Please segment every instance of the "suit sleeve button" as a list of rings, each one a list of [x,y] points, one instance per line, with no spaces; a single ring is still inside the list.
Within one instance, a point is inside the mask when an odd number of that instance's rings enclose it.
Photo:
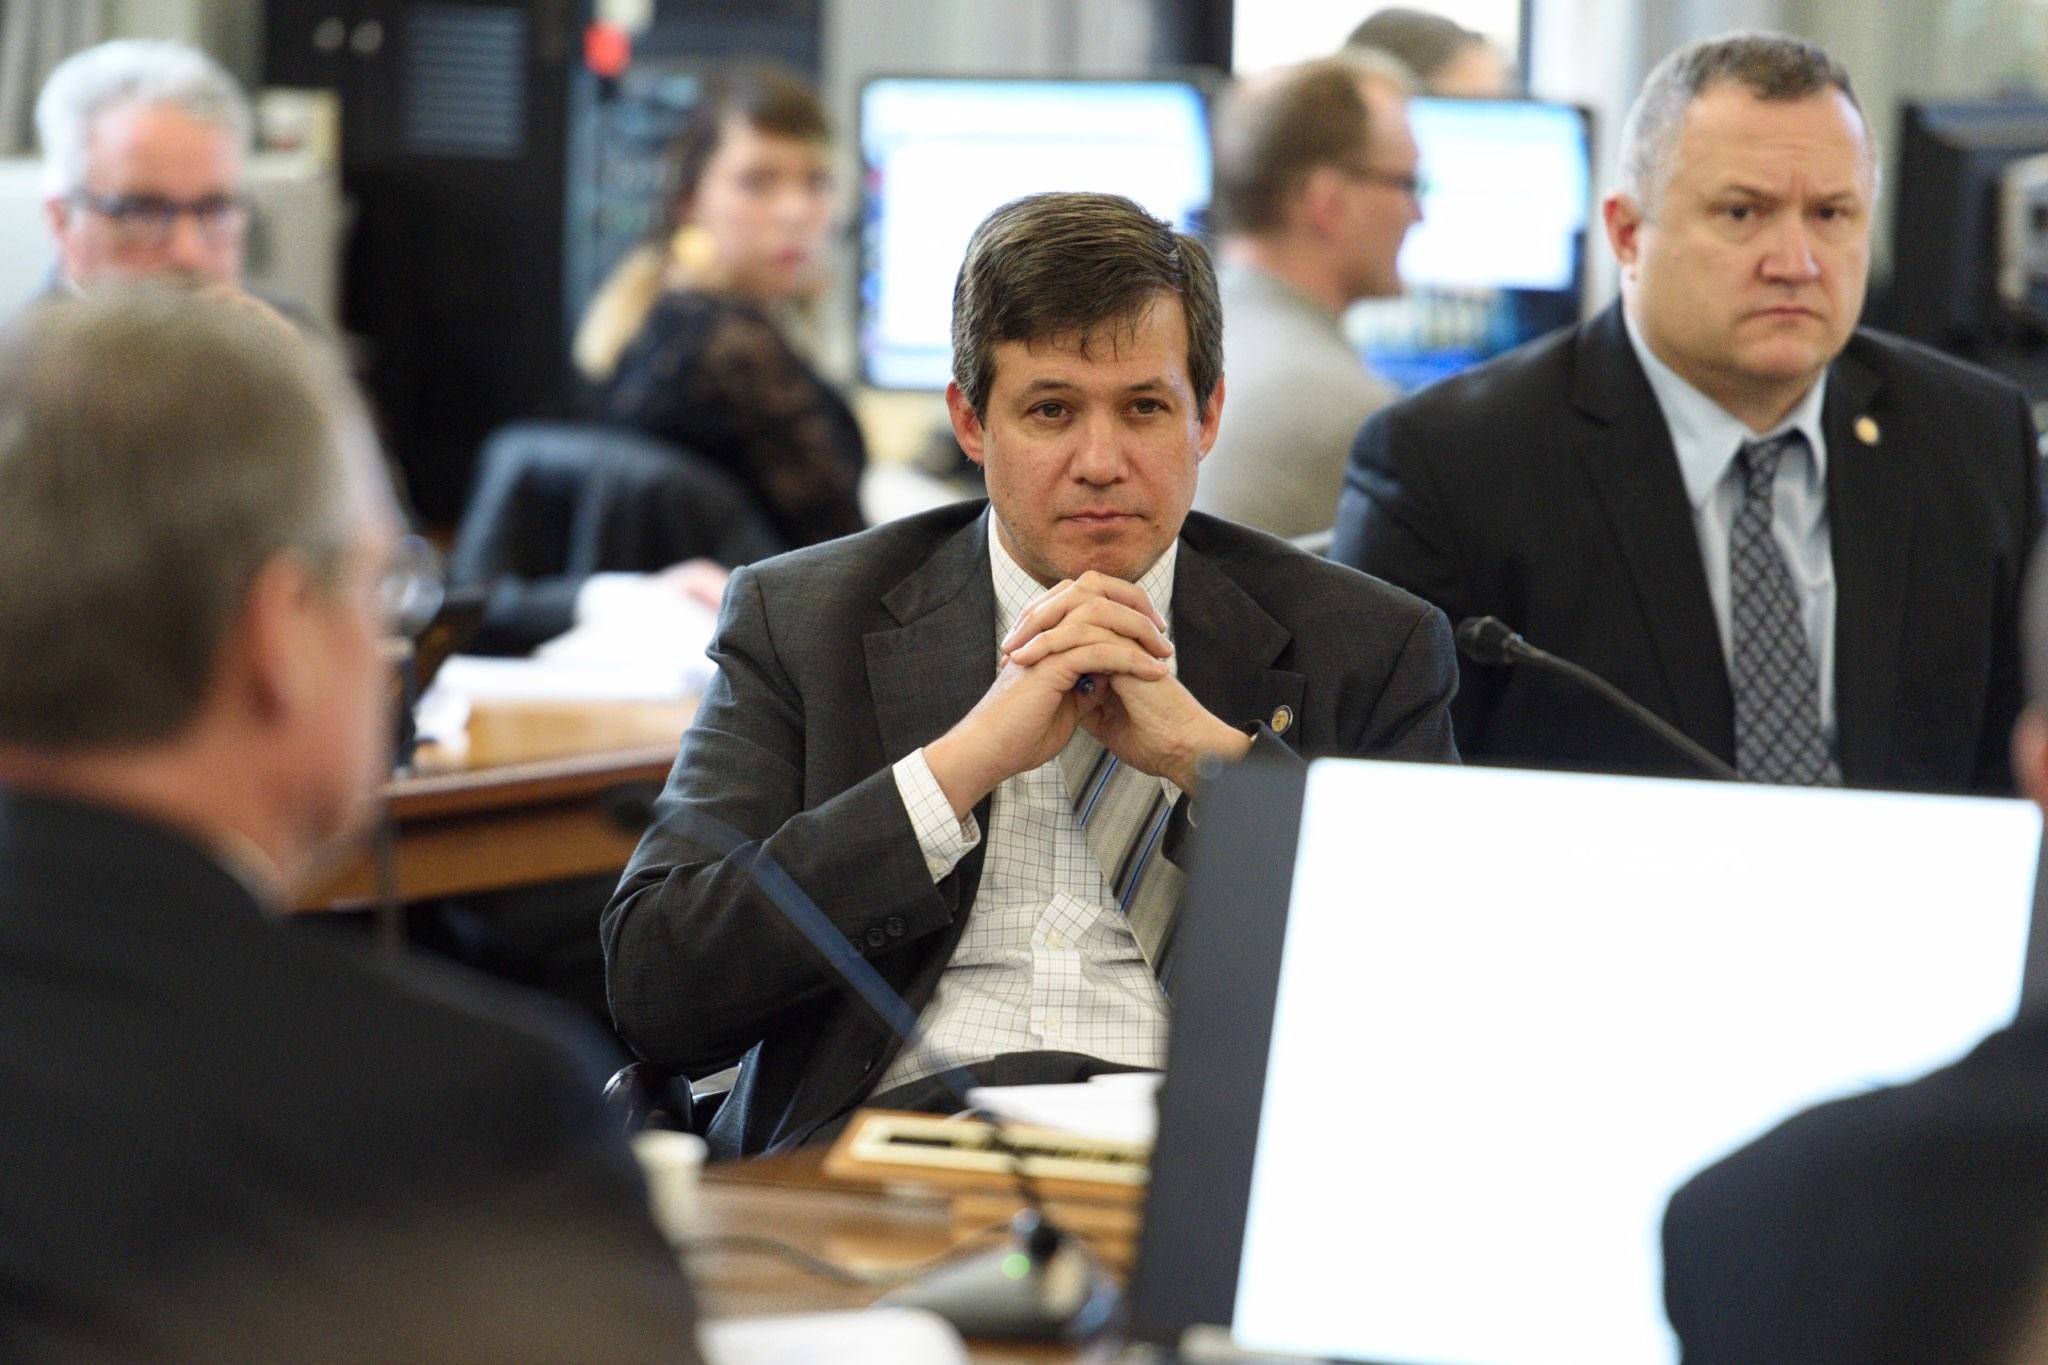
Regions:
[[[899,916],[892,916],[887,919],[885,926],[888,935],[892,937],[901,937],[906,929],[905,921]]]
[[[866,935],[866,941],[869,946],[875,948],[882,947],[887,941],[887,936],[881,928],[871,928]]]

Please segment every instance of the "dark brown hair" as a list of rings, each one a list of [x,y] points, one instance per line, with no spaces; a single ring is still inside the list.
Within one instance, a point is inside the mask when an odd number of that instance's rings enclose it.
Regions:
[[[830,122],[816,93],[792,71],[768,63],[739,65],[706,77],[696,101],[671,139],[665,154],[665,180],[669,198],[657,237],[664,239],[679,228],[707,166],[719,146],[727,122],[736,117],[763,134],[826,143],[831,137]]]
[[[1129,333],[1162,293],[1180,299],[1187,324],[1187,368],[1200,410],[1205,412],[1222,374],[1222,316],[1213,267],[1205,247],[1120,195],[1064,192],[1027,196],[998,208],[977,227],[968,245],[953,295],[952,336],[954,379],[976,414],[985,418],[994,374],[994,349],[1003,342],[1074,338],[1084,352],[1107,328],[1114,341]]]
[[[668,287],[672,244],[730,121],[737,118],[762,133],[823,143],[831,136],[825,112],[814,92],[792,73],[778,67],[757,64],[737,67],[711,75],[666,150],[664,200],[649,235],[616,265],[589,303],[572,342],[573,363],[589,380],[601,384],[611,379],[623,350],[639,333],[660,294]]]
[[[1214,212],[1217,230],[1234,233],[1269,233],[1285,226],[1287,205],[1313,170],[1323,166],[1361,168],[1369,153],[1370,113],[1360,88],[1361,70],[1334,58],[1307,63],[1241,85],[1224,100],[1216,123]]]

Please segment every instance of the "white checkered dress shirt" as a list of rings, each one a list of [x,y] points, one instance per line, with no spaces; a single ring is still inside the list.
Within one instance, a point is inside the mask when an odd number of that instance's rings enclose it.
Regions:
[[[1080,826],[1057,758],[1005,781],[994,791],[984,868],[962,937],[921,1017],[922,1045],[903,1049],[875,1087],[886,1090],[932,1075],[950,1065],[1026,1051],[1063,1051],[1138,1067],[1164,1067],[1167,1030],[1167,1004],[1128,927]],[[982,836],[972,814],[956,820],[920,749],[901,760],[892,769],[934,882],[943,879]],[[990,517],[990,548],[998,640],[1006,638],[1028,606],[1045,590],[1002,549]],[[1138,582],[1170,624],[1176,541]],[[1171,800],[1179,791],[1165,782]]]

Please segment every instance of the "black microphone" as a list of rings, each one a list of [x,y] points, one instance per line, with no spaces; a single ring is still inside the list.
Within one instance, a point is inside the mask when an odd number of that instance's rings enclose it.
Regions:
[[[1453,635],[1461,653],[1476,664],[1502,666],[1525,663],[1558,675],[1597,695],[1715,778],[1731,781],[1744,781],[1734,768],[1600,676],[1582,666],[1559,657],[1528,643],[1524,638],[1496,616],[1469,617],[1459,623]]]

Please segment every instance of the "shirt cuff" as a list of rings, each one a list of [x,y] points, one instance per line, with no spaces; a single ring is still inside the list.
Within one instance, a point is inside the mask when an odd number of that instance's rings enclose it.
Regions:
[[[920,747],[893,765],[892,773],[934,884],[948,876],[961,858],[979,844],[982,835],[973,814],[957,820]]]

